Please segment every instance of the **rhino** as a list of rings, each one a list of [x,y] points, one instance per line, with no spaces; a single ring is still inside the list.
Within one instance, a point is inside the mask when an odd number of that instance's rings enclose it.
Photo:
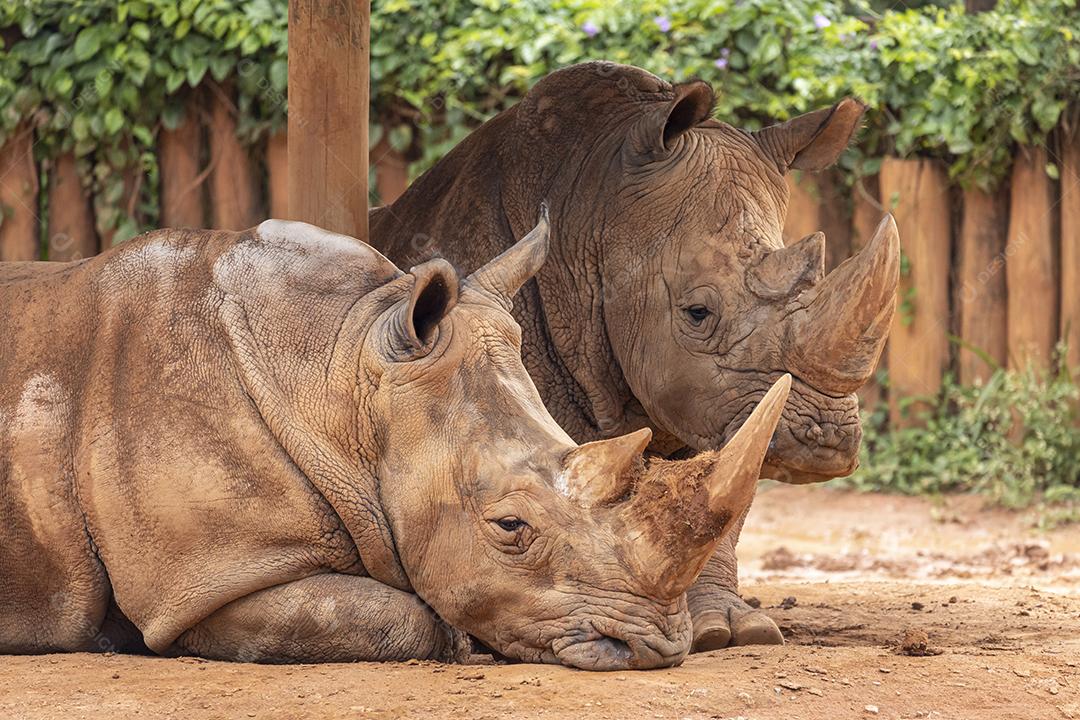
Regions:
[[[463,279],[445,259],[431,259],[405,273],[367,244],[302,223],[271,220],[245,232],[159,230],[82,262],[0,264],[0,639],[0,652],[146,651],[240,661],[281,662],[472,658],[472,638],[506,657],[600,670],[674,666],[688,653],[693,635],[685,592],[751,501],[766,451],[791,385],[782,377],[723,449],[674,463],[641,456],[653,436],[647,428],[578,446],[552,419],[524,367],[511,299],[547,257],[549,224],[544,218],[527,236]]]
[[[779,376],[792,374],[792,390],[763,466],[763,475],[791,483],[817,482],[848,474],[857,468],[861,431],[856,390],[873,374],[893,316],[899,273],[899,238],[893,218],[887,215],[861,251],[825,276],[825,236],[818,232],[785,247],[781,234],[788,203],[787,171],[819,171],[836,161],[858,126],[865,107],[853,98],[752,133],[713,119],[714,91],[704,81],[671,84],[639,68],[592,61],[559,70],[540,80],[518,103],[481,126],[411,185],[396,202],[370,212],[371,241],[393,260],[407,264],[442,255],[467,272],[512,243],[546,198],[553,210],[551,259],[521,293],[514,314],[523,329],[523,360],[549,411],[577,442],[589,442],[649,427],[655,435],[649,451],[673,458],[724,446]],[[696,650],[784,640],[775,623],[739,598],[735,550],[741,518],[689,594]]]

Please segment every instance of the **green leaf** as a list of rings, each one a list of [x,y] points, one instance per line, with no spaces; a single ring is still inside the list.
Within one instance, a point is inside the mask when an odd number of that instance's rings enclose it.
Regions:
[[[196,87],[201,82],[209,67],[209,61],[204,57],[199,57],[192,60],[187,69],[186,76],[188,83],[191,87]]]
[[[85,28],[77,35],[73,49],[75,59],[79,61],[84,61],[97,54],[100,49],[103,38],[103,27],[95,25]]]
[[[105,113],[104,120],[105,130],[111,135],[117,134],[124,125],[124,117],[122,112],[117,108],[111,108]]]

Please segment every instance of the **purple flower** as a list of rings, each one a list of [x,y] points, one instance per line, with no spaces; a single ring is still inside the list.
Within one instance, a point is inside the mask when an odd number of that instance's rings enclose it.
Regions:
[[[670,31],[672,26],[669,18],[662,15],[658,15],[653,20],[658,29],[662,32],[666,33]]]
[[[729,48],[721,48],[719,56],[714,62],[714,64],[717,68],[722,70],[727,68],[729,57],[731,52]]]
[[[852,39],[853,35],[850,33],[841,33],[839,36],[840,41],[844,43],[848,42]]]
[[[878,42],[875,40],[871,40],[868,45],[870,50],[876,51],[878,48]]]
[[[822,14],[818,13],[813,16],[813,21],[815,26],[820,30],[828,27],[831,25],[831,21],[826,17]]]
[[[590,20],[585,22],[582,26],[583,32],[590,38],[595,36],[599,33],[601,29],[597,24]]]

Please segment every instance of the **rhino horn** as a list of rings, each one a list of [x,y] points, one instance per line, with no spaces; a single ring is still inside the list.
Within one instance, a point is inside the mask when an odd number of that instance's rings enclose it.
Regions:
[[[539,222],[524,238],[471,274],[466,282],[493,295],[509,308],[513,297],[524,284],[538,272],[547,257],[550,232],[547,203],[541,203]]]
[[[652,438],[652,431],[647,427],[615,438],[590,442],[575,448],[568,453],[564,461],[564,469],[556,480],[557,489],[585,507],[590,507],[612,503],[626,496],[632,486],[634,475],[630,472],[642,463],[642,454]]]
[[[675,598],[692,585],[718,544],[750,506],[767,449],[780,418],[791,387],[791,376],[784,374],[771,388],[729,442],[720,450],[706,452],[684,461],[654,461],[646,470],[626,511],[626,518],[635,546],[639,572],[658,597]]]
[[[786,329],[787,334],[785,352],[790,359],[790,367],[804,380],[829,392],[848,394],[855,391],[872,375],[885,342],[895,309],[895,296],[899,280],[900,252],[898,231],[891,213],[881,221],[869,243],[856,255],[846,260],[801,298],[802,309],[792,315]]]
[[[823,233],[816,232],[791,245],[774,251],[764,256],[761,261],[750,270],[747,276],[749,290],[762,299],[773,299],[784,298],[809,288],[822,279],[825,274],[825,237]]]

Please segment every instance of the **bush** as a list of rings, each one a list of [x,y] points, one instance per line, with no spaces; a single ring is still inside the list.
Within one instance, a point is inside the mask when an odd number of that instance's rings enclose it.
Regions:
[[[909,494],[972,492],[987,494],[994,502],[1010,507],[1024,507],[1036,501],[1080,501],[1080,388],[1067,372],[1046,373],[1033,370],[1011,372],[999,369],[981,386],[962,387],[947,377],[941,396],[935,399],[909,398],[911,408],[921,401],[929,407],[918,414],[925,425],[889,431],[884,408],[864,418],[864,439],[859,470],[843,483],[861,490],[884,490]]]

